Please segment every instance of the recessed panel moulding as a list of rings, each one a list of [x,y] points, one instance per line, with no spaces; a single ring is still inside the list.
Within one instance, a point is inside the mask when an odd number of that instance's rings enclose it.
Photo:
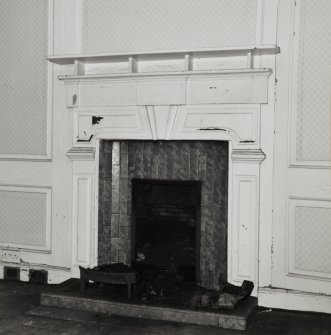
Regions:
[[[113,262],[122,262],[131,265],[131,226],[132,204],[132,179],[174,180],[201,181],[201,206],[200,263],[200,284],[209,288],[217,288],[220,280],[225,280],[227,276],[227,271],[228,179],[228,142],[220,141],[113,141],[103,140],[100,144],[99,179],[98,249],[98,263],[103,264]]]

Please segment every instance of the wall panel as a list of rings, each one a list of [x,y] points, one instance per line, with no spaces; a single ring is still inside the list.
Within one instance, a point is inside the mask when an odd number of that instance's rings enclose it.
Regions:
[[[265,305],[280,308],[294,308],[304,310],[327,311],[324,305],[322,309],[313,304],[320,298],[312,294],[331,294],[330,247],[331,242],[330,229],[331,216],[330,207],[331,196],[329,163],[330,155],[330,99],[331,69],[329,60],[331,43],[329,18],[331,7],[329,1],[297,0],[279,0],[278,14],[277,41],[281,51],[277,56],[276,71],[277,85],[276,89],[275,114],[273,188],[273,220],[271,252],[272,266],[271,287],[285,290],[289,297],[295,299],[296,292],[308,298],[298,300],[294,303],[280,294],[281,300],[276,305],[270,295],[270,301]],[[274,291],[277,298],[278,293]]]
[[[5,187],[1,185],[0,192],[0,220],[1,224],[0,245],[12,247],[20,247],[29,249],[46,250],[50,250],[50,189],[46,188]]]
[[[203,1],[195,0],[142,0],[138,1],[124,0],[84,0],[83,15],[83,48],[86,53],[121,52],[138,51],[206,48],[240,45],[254,45],[256,37],[257,5],[258,0],[207,0]]]
[[[48,36],[48,1],[42,0],[31,0],[27,2],[16,0],[1,0],[0,5],[0,43],[1,47],[0,66],[0,108],[1,112],[0,133],[0,154],[33,155],[47,155],[47,63],[46,59]]]
[[[289,256],[289,273],[292,274],[316,277],[330,277],[331,269],[331,201],[298,199],[290,199],[289,204],[290,223]]]
[[[331,23],[330,19],[331,13],[331,2],[327,0],[316,1],[310,0],[301,0],[300,21],[298,29],[299,38],[297,92],[296,149],[296,159],[299,161],[331,161],[330,138],[330,124],[331,120],[330,115],[331,65]]]

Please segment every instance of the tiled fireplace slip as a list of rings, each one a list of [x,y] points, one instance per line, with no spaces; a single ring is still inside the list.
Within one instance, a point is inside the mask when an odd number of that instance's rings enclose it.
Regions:
[[[201,285],[208,288],[219,288],[219,279],[227,280],[227,210],[228,200],[227,196],[228,184],[228,143],[220,141],[101,141],[99,159],[99,193],[98,260],[99,264],[115,262],[131,263],[131,245],[132,179],[179,180],[190,180],[201,181],[202,188],[201,201],[200,265],[200,277]]]

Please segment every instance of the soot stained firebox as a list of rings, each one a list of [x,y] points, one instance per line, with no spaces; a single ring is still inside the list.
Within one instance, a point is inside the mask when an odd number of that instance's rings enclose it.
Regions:
[[[133,202],[132,221],[132,265],[144,276],[152,276],[160,272],[169,276],[182,276],[184,281],[199,281],[200,265],[200,223],[201,181],[186,181],[139,179],[132,179],[132,198]]]

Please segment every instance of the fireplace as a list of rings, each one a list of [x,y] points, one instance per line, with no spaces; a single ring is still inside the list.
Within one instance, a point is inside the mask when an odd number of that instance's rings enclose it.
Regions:
[[[109,141],[105,140],[100,143],[99,162],[99,202],[98,263],[122,262],[136,267],[171,272],[184,276],[185,280],[194,281],[208,288],[218,288],[219,282],[227,279],[227,251],[228,173],[228,143],[224,141]]]
[[[251,49],[233,50],[234,55],[247,55],[248,68],[222,69],[217,68],[200,71],[193,65],[195,57],[207,59],[216,50],[201,54],[196,51],[180,53],[183,57],[185,70],[172,72],[163,71],[139,72],[140,58],[128,55],[128,73],[84,74],[84,62],[97,62],[101,60],[112,64],[116,57],[109,56],[58,59],[54,61],[74,63],[73,72],[58,77],[66,83],[66,97],[68,133],[72,138],[66,142],[67,155],[72,161],[72,173],[66,177],[68,182],[72,181],[72,257],[71,276],[79,278],[79,266],[90,267],[111,262],[121,262],[131,265],[135,258],[132,246],[132,180],[201,181],[200,208],[200,247],[196,253],[199,257],[199,272],[195,279],[204,286],[217,288],[220,279],[239,285],[245,280],[252,281],[258,287],[259,248],[263,248],[263,244],[259,244],[259,230],[265,228],[260,219],[260,196],[262,187],[267,188],[266,184],[260,184],[260,165],[266,157],[261,146],[261,136],[266,136],[266,130],[260,131],[268,115],[268,99],[272,94],[268,89],[268,81],[273,70],[266,68],[252,68],[252,59],[265,59],[264,52],[277,52],[277,48],[261,48],[262,54],[255,48]],[[169,55],[160,54],[170,65],[173,60]],[[217,57],[221,58],[230,51],[223,50]],[[270,169],[270,161],[265,168]]]

